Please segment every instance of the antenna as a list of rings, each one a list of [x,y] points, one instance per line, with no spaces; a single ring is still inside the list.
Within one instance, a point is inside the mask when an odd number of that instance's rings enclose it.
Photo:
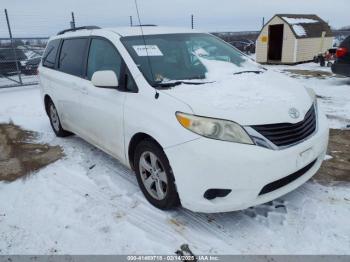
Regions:
[[[150,66],[151,77],[152,75],[153,84],[155,81],[153,71],[150,58],[148,53],[148,49],[147,48],[145,39],[143,31],[143,28],[140,17],[139,12],[137,1],[138,0],[135,0],[135,3],[137,14],[140,27],[143,41],[147,57],[149,68]],[[157,99],[159,96],[158,92],[156,90],[156,94],[155,98]]]

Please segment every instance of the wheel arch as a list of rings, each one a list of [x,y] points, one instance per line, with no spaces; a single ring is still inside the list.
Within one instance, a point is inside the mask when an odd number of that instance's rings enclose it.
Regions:
[[[163,148],[159,142],[154,138],[150,135],[145,133],[140,132],[135,134],[134,134],[130,140],[128,147],[128,158],[131,169],[134,170],[134,158],[135,150],[138,144],[142,141],[147,139],[151,140],[155,143],[161,148],[163,149]]]

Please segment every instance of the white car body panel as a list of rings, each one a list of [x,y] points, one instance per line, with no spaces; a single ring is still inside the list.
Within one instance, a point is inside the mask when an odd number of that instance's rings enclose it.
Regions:
[[[163,91],[189,105],[190,105],[196,115],[232,120],[242,125],[259,125],[273,123],[285,123],[288,110],[292,107],[296,108],[301,114],[297,119],[287,119],[291,123],[296,123],[302,120],[307,112],[310,108],[313,102],[310,96],[308,96],[306,89],[297,82],[290,78],[270,70],[260,74],[251,73],[232,76],[222,81],[203,85],[192,86],[184,85],[169,90]],[[281,82],[286,85],[280,86]]]
[[[319,111],[319,132],[303,143],[286,149],[277,151],[251,145],[247,145],[203,138],[181,145],[166,149],[165,151],[171,163],[176,179],[178,189],[182,205],[191,210],[201,212],[222,212],[243,209],[275,199],[291,191],[304,183],[314,175],[320,166],[326,153],[328,142],[328,123],[323,114]],[[306,173],[298,179],[278,190],[259,196],[259,192],[266,184],[287,176],[299,170],[315,159],[318,159],[314,166]],[[233,189],[227,197],[210,200],[203,198],[203,192],[210,188],[216,188]],[[304,157],[302,153],[308,150],[312,152]]]
[[[186,129],[176,119],[176,112],[180,112],[202,116],[231,120],[243,126],[277,123],[296,123],[302,120],[312,105],[313,101],[304,87],[300,86],[292,79],[270,71],[259,74],[252,73],[231,76],[214,83],[196,86],[181,85],[168,90],[156,90],[148,83],[120,40],[121,36],[140,35],[140,27],[90,30],[80,30],[53,37],[49,40],[83,36],[96,36],[105,38],[114,44],[130,71],[138,88],[138,93],[117,91],[116,89],[98,88],[92,85],[91,81],[44,67],[40,64],[39,73],[43,99],[48,95],[56,105],[63,128],[76,134],[116,158],[124,164],[131,168],[128,152],[131,140],[138,133],[148,134],[160,144],[168,158],[174,174],[177,188],[182,205],[194,211],[205,212],[216,212],[237,210],[272,200],[298,187],[315,174],[323,160],[328,145],[328,128],[326,120],[322,113],[318,111],[317,131],[307,140],[286,149],[274,150],[257,146],[221,141],[205,138]],[[313,160],[317,160],[314,166],[303,176],[282,188],[262,196],[258,195],[262,187],[268,183],[286,176],[302,168]],[[143,27],[144,35],[161,34],[192,33],[197,31],[192,30],[156,27]],[[227,188],[233,191],[226,197],[209,200],[203,197],[204,192],[211,188]],[[293,106],[301,113],[297,119],[288,118],[288,110]],[[301,155],[306,151],[310,152],[307,157]],[[280,87],[282,77],[285,85]]]

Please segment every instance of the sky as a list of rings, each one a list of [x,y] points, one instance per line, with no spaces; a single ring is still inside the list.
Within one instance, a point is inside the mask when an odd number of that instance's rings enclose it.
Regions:
[[[349,13],[350,7],[350,0],[229,0],[137,0],[142,24],[154,24],[165,26],[171,26],[190,27],[190,16],[194,15],[195,29],[212,32],[225,31],[241,31],[260,30],[263,16],[267,22],[275,13],[317,14],[335,28],[350,25]],[[129,16],[133,17],[134,24],[138,24],[134,0],[61,0],[57,1],[47,0],[0,0],[0,37],[8,37],[8,33],[3,9],[7,8],[14,37],[50,36],[65,28],[69,28],[69,23],[71,19],[71,12],[74,11],[77,26],[88,25],[97,25],[102,27],[123,26],[129,26]]]

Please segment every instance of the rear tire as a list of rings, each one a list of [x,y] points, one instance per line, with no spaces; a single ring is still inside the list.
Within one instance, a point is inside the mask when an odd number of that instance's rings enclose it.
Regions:
[[[53,102],[50,100],[47,105],[48,114],[50,121],[51,126],[53,130],[57,137],[66,137],[72,135],[72,133],[67,131],[62,128],[58,113],[56,108]]]
[[[176,188],[173,173],[168,160],[162,148],[151,139],[146,139],[139,143],[136,148],[134,158],[134,163],[136,175],[139,186],[145,197],[153,206],[163,210],[172,209],[180,205],[180,202]]]

